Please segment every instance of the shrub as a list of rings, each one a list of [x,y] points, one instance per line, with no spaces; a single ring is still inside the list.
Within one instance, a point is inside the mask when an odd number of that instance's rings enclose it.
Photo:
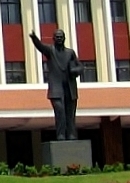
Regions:
[[[52,169],[50,165],[42,165],[41,169],[39,173],[39,176],[52,175]]]
[[[15,166],[13,170],[13,174],[16,175],[23,175],[24,171],[24,165],[22,163],[18,162]]]
[[[91,169],[93,174],[94,173],[100,173],[101,171],[101,170],[97,162],[96,161],[95,167],[92,167]]]
[[[0,162],[0,175],[9,175],[10,173],[10,169],[9,169],[7,164],[4,162]]]
[[[117,162],[114,164],[113,165],[114,172],[124,171],[124,164],[119,162]]]
[[[130,170],[130,164],[126,164],[126,170]]]
[[[52,174],[55,175],[60,175],[61,173],[61,168],[59,167],[54,166],[52,170]]]
[[[103,172],[115,172],[124,171],[124,164],[119,162],[114,163],[116,164],[110,165],[104,165]]]
[[[92,172],[92,171],[91,167],[87,166],[86,166],[82,168],[81,171],[82,174],[91,174]]]
[[[113,165],[110,165],[106,164],[105,166],[104,164],[103,171],[104,172],[113,172],[114,170],[114,169]]]
[[[27,165],[25,166],[26,176],[32,177],[36,177],[38,174],[37,170],[35,166],[29,166]]]
[[[80,165],[77,165],[74,164],[67,166],[67,170],[66,175],[78,175],[80,172]]]

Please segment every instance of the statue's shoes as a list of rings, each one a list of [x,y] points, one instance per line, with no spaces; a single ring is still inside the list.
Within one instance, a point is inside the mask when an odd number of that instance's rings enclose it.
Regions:
[[[71,134],[68,138],[68,140],[77,140],[76,136],[75,136]]]
[[[61,135],[58,136],[57,139],[59,141],[65,140],[65,136],[61,134]]]

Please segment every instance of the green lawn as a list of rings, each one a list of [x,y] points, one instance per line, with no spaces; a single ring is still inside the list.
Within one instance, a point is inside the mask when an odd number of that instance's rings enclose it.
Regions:
[[[39,178],[28,178],[24,177],[6,176],[0,176],[0,183],[127,183],[130,178],[130,170],[129,172],[125,172],[111,173],[105,173],[94,175],[89,175],[71,176],[54,176]]]

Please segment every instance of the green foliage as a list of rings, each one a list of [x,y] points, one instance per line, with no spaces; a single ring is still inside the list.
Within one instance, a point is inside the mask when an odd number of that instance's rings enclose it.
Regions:
[[[92,172],[92,171],[91,167],[87,166],[83,167],[81,170],[81,174],[91,174]]]
[[[113,165],[109,165],[108,164],[104,165],[103,170],[103,172],[106,172],[104,173],[109,172],[113,172],[114,170],[114,169]]]
[[[61,168],[59,167],[54,166],[52,170],[52,175],[61,175]]]
[[[127,164],[126,166],[126,170],[130,170],[130,164]]]
[[[39,173],[39,176],[52,175],[52,169],[50,165],[42,165],[41,169]]]
[[[124,171],[124,164],[119,162],[115,162],[117,163],[113,164],[114,172],[117,172]]]
[[[127,164],[124,170],[124,164],[119,162],[116,162],[116,163],[112,165],[107,165],[109,164],[104,165],[102,172],[97,162],[94,167],[85,166],[81,169],[80,165],[73,164],[68,166],[67,165],[67,170],[64,175],[81,175],[106,172],[120,172],[126,170],[130,170],[130,164]],[[38,174],[38,172],[35,166],[30,166],[26,165],[24,168],[24,165],[22,163],[18,162],[13,169],[13,175],[18,175],[23,176],[25,175],[29,177],[47,176],[52,175],[56,176],[57,175],[61,175],[61,168],[57,166],[50,167],[52,166],[48,165],[43,165],[40,170]],[[0,162],[0,175],[10,175],[10,170],[5,162]]]
[[[13,174],[18,175],[23,175],[24,171],[24,165],[22,163],[18,162],[15,166],[13,170]]]
[[[10,173],[10,171],[7,164],[4,162],[0,162],[0,175],[9,175]]]
[[[92,167],[91,169],[93,174],[94,173],[101,173],[101,170],[97,162],[96,161],[95,167]]]
[[[77,165],[74,164],[67,166],[67,170],[66,175],[79,175],[80,173],[80,165]]]
[[[124,164],[119,162],[114,163],[116,164],[110,165],[104,165],[103,172],[117,172],[124,171]]]
[[[26,165],[25,167],[26,175],[30,177],[36,177],[38,174],[37,170],[35,166],[30,166]]]

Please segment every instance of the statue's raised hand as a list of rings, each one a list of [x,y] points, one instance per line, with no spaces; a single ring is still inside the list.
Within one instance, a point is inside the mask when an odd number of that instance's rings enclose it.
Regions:
[[[28,35],[32,38],[36,36],[36,35],[34,31],[32,29],[32,33]]]

